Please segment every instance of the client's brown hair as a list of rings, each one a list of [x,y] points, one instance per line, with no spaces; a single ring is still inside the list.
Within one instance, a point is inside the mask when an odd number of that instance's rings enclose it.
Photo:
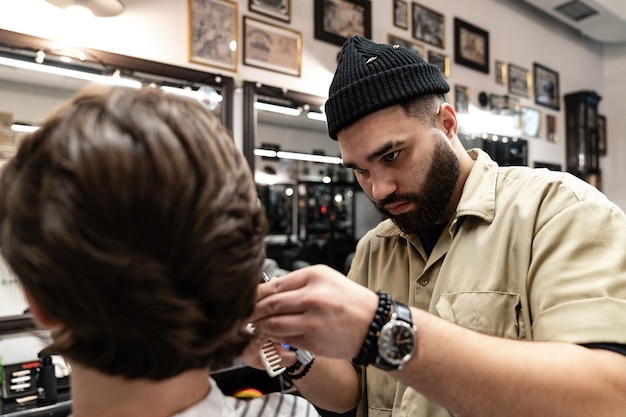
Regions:
[[[148,88],[137,90],[118,87],[91,87],[80,93],[43,123],[40,129],[23,140],[16,156],[7,164],[0,178],[0,245],[2,253],[23,284],[43,310],[62,323],[62,329],[54,335],[53,351],[106,373],[131,378],[165,379],[183,371],[232,361],[250,340],[241,330],[253,309],[256,289],[265,255],[264,245],[267,223],[258,201],[250,169],[225,128],[198,102]]]

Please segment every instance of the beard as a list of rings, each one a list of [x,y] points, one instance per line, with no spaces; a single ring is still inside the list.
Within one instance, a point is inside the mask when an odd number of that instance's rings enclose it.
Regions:
[[[441,221],[449,203],[460,174],[460,163],[458,157],[439,134],[434,134],[435,146],[432,159],[421,192],[415,192],[403,194],[392,194],[375,204],[377,210],[384,216],[391,219],[402,231],[408,234],[414,234],[434,226]],[[383,209],[384,206],[399,201],[413,202],[415,209],[398,215],[394,215]]]

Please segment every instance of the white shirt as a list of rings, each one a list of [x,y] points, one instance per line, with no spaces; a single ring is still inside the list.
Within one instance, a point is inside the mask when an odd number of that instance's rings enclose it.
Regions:
[[[319,415],[315,408],[304,398],[290,394],[285,394],[278,392],[267,394],[259,398],[251,399],[238,399],[234,397],[225,396],[221,391],[214,380],[210,377],[211,389],[208,395],[201,401],[180,413],[177,414],[173,417],[208,417],[206,416],[222,417],[318,417]]]

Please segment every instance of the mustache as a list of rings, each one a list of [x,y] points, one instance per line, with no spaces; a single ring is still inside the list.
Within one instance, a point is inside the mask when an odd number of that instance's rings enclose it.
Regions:
[[[420,203],[425,199],[419,195],[415,193],[402,194],[400,195],[394,193],[383,199],[376,202],[376,205],[381,208],[387,205],[401,201],[407,201],[411,202]]]

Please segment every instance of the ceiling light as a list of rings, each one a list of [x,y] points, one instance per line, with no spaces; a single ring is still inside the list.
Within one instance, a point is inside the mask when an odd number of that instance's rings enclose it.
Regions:
[[[58,75],[104,84],[111,84],[139,88],[142,86],[141,82],[133,79],[108,76],[56,66],[41,64],[0,56],[0,65],[5,65],[10,67],[19,68],[41,72]]]
[[[301,110],[296,108],[266,103],[260,102],[255,102],[254,107],[259,110],[267,111],[287,115],[294,116],[298,116],[301,114]]]
[[[275,158],[296,160],[332,164],[338,165],[342,164],[341,158],[328,156],[283,151],[257,148],[258,149],[254,149],[254,155],[269,158]]]
[[[107,17],[119,15],[124,11],[124,4],[119,0],[45,0],[49,3],[66,10],[71,7],[75,7],[77,6],[82,7],[90,11],[95,17]]]
[[[326,122],[327,121],[326,116],[324,113],[322,113],[310,111],[310,112],[307,113],[307,117],[310,119],[319,121]]]

